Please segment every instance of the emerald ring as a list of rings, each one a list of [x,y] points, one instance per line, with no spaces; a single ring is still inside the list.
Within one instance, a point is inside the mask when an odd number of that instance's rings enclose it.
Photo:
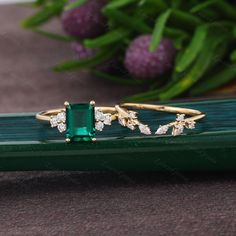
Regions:
[[[198,110],[161,105],[144,104],[134,103],[124,103],[120,105],[116,105],[113,107],[95,107],[95,101],[91,101],[87,103],[72,104],[68,102],[64,102],[64,108],[62,108],[39,112],[35,115],[37,120],[49,122],[52,128],[57,128],[60,133],[65,132],[65,139],[66,143],[84,141],[96,141],[96,131],[102,131],[106,126],[110,126],[114,120],[117,120],[120,125],[131,130],[139,129],[140,133],[151,136],[152,132],[148,125],[139,121],[137,110],[141,110],[143,109],[164,112],[176,113],[177,117],[175,121],[167,124],[161,125],[156,129],[155,135],[160,135],[167,134],[168,130],[172,129],[171,136],[177,136],[182,134],[185,128],[190,129],[194,129],[195,127],[196,121],[201,119],[206,115]]]
[[[116,109],[112,107],[95,107],[95,102],[93,101],[88,102],[90,103],[71,104],[68,102],[64,102],[64,108],[56,109],[40,112],[35,115],[38,120],[49,122],[52,128],[57,128],[60,133],[65,132],[65,141],[69,143],[70,142],[85,141],[96,141],[95,135],[96,131],[102,131],[106,125],[111,125],[112,120],[116,119],[115,115]]]

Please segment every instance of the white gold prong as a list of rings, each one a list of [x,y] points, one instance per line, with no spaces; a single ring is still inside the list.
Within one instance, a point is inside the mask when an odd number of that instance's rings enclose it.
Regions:
[[[71,141],[71,139],[69,138],[67,138],[65,139],[66,143],[70,143]]]
[[[96,138],[92,138],[92,140],[94,143],[97,139]]]
[[[96,101],[92,100],[90,101],[90,105],[95,106],[95,102]]]
[[[64,104],[65,107],[68,107],[70,105],[68,101],[65,101]]]

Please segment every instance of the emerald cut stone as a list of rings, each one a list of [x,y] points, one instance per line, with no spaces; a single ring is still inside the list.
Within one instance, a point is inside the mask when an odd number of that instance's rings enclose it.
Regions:
[[[95,135],[95,125],[94,110],[94,106],[90,104],[70,104],[66,109],[66,128],[67,126],[66,133],[66,138],[68,138],[72,141],[91,141],[92,139]]]

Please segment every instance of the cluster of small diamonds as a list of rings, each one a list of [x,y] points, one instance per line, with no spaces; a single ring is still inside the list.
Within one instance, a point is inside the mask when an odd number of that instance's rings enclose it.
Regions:
[[[192,120],[185,119],[185,114],[177,114],[177,117],[175,122],[165,125],[160,125],[155,134],[160,135],[166,134],[170,127],[171,128],[172,126],[172,132],[171,132],[173,136],[177,136],[183,133],[184,129],[185,128],[190,129],[194,129],[195,127],[196,122]]]
[[[57,127],[57,128],[61,134],[63,132],[66,130],[66,123],[65,125],[66,120],[66,116],[65,112],[61,112],[56,115],[54,116],[51,116],[50,121],[51,127]]]
[[[142,124],[142,123],[138,121],[137,117],[137,113],[133,111],[127,111],[128,116],[124,116],[121,114],[118,115],[118,121],[121,125],[130,129],[133,130],[138,126],[140,132],[146,135],[150,135],[151,133],[151,131],[148,125]]]
[[[98,109],[95,109],[95,129],[99,131],[102,131],[103,130],[105,125],[111,125],[112,119],[112,114],[108,113],[104,113]]]

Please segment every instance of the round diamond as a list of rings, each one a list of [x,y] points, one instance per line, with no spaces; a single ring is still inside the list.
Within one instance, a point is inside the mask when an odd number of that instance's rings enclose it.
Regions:
[[[95,113],[95,117],[96,121],[103,121],[105,117],[104,113],[98,110],[96,110]]]
[[[177,114],[177,116],[176,120],[179,121],[183,121],[185,117],[185,114]]]
[[[105,113],[104,120],[104,124],[107,125],[111,125],[112,119],[112,118],[111,114],[107,113],[106,115]]]
[[[55,116],[51,118],[50,121],[51,127],[56,127],[58,124],[57,117]]]
[[[65,112],[61,112],[57,114],[57,121],[58,123],[61,122],[65,123],[66,119],[66,115]]]
[[[99,121],[95,123],[95,129],[99,131],[102,131],[104,127],[104,123],[100,121]]]
[[[193,121],[189,121],[186,125],[187,128],[190,129],[194,129],[195,127],[195,123],[197,122]]]
[[[57,127],[60,133],[64,132],[66,129],[66,125],[64,123],[60,123],[60,125],[59,123]]]

